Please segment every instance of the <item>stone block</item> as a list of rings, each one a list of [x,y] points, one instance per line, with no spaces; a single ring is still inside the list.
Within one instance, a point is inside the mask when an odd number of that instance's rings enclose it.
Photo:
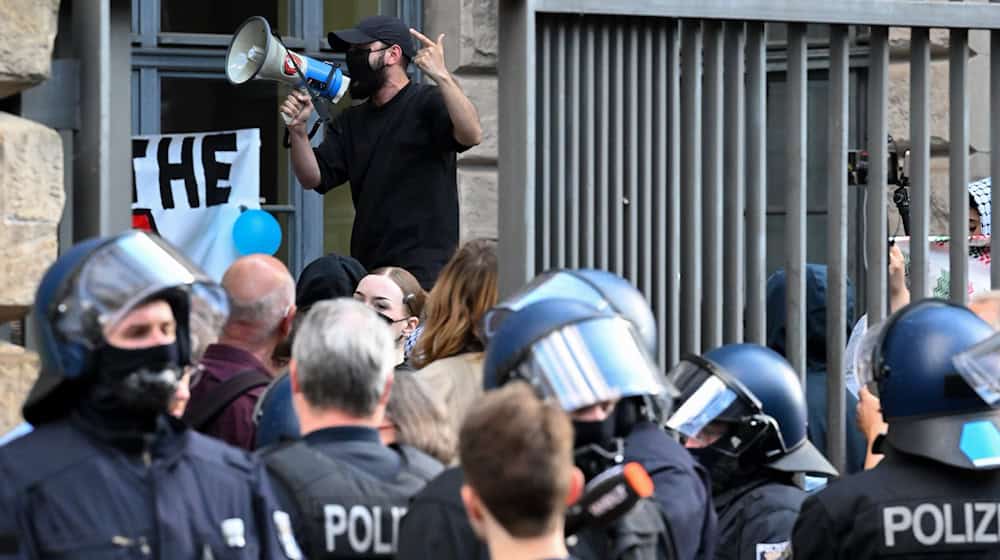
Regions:
[[[908,63],[896,63],[890,65],[888,87],[888,131],[896,140],[908,140],[910,136],[909,128],[910,108],[910,69]],[[947,62],[935,62],[930,64],[930,134],[946,140],[949,136],[948,106],[949,102],[948,67]]]
[[[460,57],[459,68],[485,68],[492,69],[496,68],[498,51],[498,21],[497,0],[462,0],[460,19],[461,34],[460,39]]]
[[[462,242],[479,237],[497,238],[498,234],[498,175],[496,170],[486,167],[469,168],[459,166],[458,174],[460,209],[460,237]]]
[[[498,116],[497,77],[490,75],[463,75],[457,77],[465,93],[478,110],[483,134],[481,144],[459,155],[460,159],[472,158],[489,160],[495,162],[498,157]]]
[[[31,121],[0,112],[0,321],[8,321],[22,317],[32,303],[37,285],[43,273],[56,257],[58,248],[57,229],[65,198],[63,187],[63,156],[60,136],[54,131]]]
[[[497,62],[498,40],[498,27],[497,0],[426,0],[424,16],[425,34],[435,40],[440,33],[445,33],[445,52],[447,65],[453,71],[460,70],[491,71],[495,69]]]
[[[40,366],[39,357],[34,353],[26,350],[22,347],[0,341],[0,372],[4,372],[0,377],[0,433],[5,433],[23,420],[21,413],[21,406],[32,384],[37,377]]]
[[[49,76],[52,49],[58,25],[59,0],[0,0],[0,98],[8,96],[39,83]]]

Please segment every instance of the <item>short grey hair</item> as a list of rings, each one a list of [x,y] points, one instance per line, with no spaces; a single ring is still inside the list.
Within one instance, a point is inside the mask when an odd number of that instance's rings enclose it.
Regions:
[[[389,377],[393,371],[396,357],[394,342],[389,326],[372,310],[360,302],[346,298],[317,302],[307,314],[296,336],[292,350],[292,356],[297,365],[298,386],[310,406],[321,409],[334,409],[358,417],[367,417],[374,413]]]
[[[255,335],[249,342],[258,343],[271,336],[288,313],[295,300],[295,287],[293,282],[289,279],[262,297],[248,301],[242,301],[227,293],[230,306],[230,314],[226,325],[239,324],[251,326]]]

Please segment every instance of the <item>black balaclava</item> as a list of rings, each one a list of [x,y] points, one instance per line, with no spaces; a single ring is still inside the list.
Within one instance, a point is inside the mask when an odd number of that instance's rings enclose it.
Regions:
[[[385,49],[383,49],[377,67],[373,69],[368,60],[372,49],[351,49],[347,54],[347,66],[351,81],[348,90],[353,100],[360,100],[367,99],[384,85],[388,78],[388,71],[385,62]]]
[[[583,421],[573,420],[574,436],[574,461],[577,467],[581,470],[588,481],[607,469],[623,460],[623,440],[615,436],[616,417],[612,415],[602,421]]]

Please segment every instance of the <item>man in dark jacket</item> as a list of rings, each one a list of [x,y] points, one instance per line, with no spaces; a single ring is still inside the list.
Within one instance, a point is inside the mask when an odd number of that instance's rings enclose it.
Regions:
[[[189,430],[166,413],[190,351],[189,316],[198,306],[210,306],[223,317],[227,311],[225,292],[165,242],[137,231],[81,243],[58,259],[42,278],[35,300],[34,321],[41,359],[41,372],[23,407],[24,416],[36,430],[0,449],[0,558],[99,558],[140,557],[205,559],[214,558],[302,558],[287,514],[278,510],[265,474],[245,453]]]
[[[827,342],[827,291],[828,279],[826,266],[810,264],[806,268],[806,336],[807,340],[806,367],[806,397],[808,405],[808,437],[821,453],[827,454],[827,366],[826,362]],[[767,281],[767,346],[782,355],[786,356],[786,316],[787,280],[785,270],[777,270]],[[867,445],[864,436],[855,428],[857,399],[845,388],[846,458],[846,473],[853,473],[863,469]],[[852,325],[854,302],[854,290],[848,281],[846,314],[848,330]],[[842,372],[831,372],[835,375],[842,375]]]
[[[766,348],[750,344],[736,344],[715,349],[700,357],[690,357],[680,362],[667,377],[682,393],[667,426],[682,433],[686,446],[712,474],[713,496],[719,519],[719,541],[715,558],[722,560],[757,560],[761,558],[780,558],[789,551],[793,525],[806,494],[793,480],[794,474],[807,472],[836,477],[837,472],[806,438],[806,404],[797,375],[780,355]]]
[[[316,303],[302,322],[294,343],[289,378],[292,403],[304,438],[262,450],[260,454],[276,484],[279,500],[292,515],[292,524],[309,558],[394,558],[397,546],[397,529],[411,497],[444,468],[428,455],[408,446],[388,447],[383,444],[377,431],[383,420],[393,381],[393,340],[387,324],[374,312],[355,300],[341,299]]]

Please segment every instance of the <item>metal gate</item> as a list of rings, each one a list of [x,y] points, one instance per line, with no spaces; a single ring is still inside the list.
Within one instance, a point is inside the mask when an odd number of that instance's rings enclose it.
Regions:
[[[507,294],[539,271],[559,267],[594,267],[614,271],[631,280],[653,304],[661,338],[658,359],[666,368],[681,356],[744,340],[765,343],[766,82],[766,30],[769,23],[787,24],[787,131],[782,148],[786,165],[784,264],[787,275],[787,358],[805,380],[806,143],[823,143],[828,164],[825,182],[828,198],[828,372],[842,372],[846,329],[845,304],[848,254],[847,163],[849,36],[862,31],[869,36],[865,130],[871,177],[887,177],[887,107],[890,27],[910,28],[911,216],[912,237],[928,238],[930,202],[930,28],[949,29],[951,296],[964,303],[967,269],[969,103],[966,90],[969,29],[1000,30],[1000,5],[994,3],[932,2],[917,0],[698,0],[507,0],[500,3],[500,215],[501,289]],[[866,193],[864,228],[867,310],[870,325],[886,316],[887,219],[885,187],[881,184]],[[829,106],[826,138],[811,138],[806,123],[809,52],[807,25],[829,26]],[[829,450],[833,464],[844,465],[843,375],[828,375]],[[992,175],[1000,177],[1000,58],[991,55],[990,133]],[[912,244],[912,297],[926,297],[927,244]],[[991,52],[1000,56],[1000,31],[991,31]],[[1000,267],[992,268],[993,286],[1000,286]]]

